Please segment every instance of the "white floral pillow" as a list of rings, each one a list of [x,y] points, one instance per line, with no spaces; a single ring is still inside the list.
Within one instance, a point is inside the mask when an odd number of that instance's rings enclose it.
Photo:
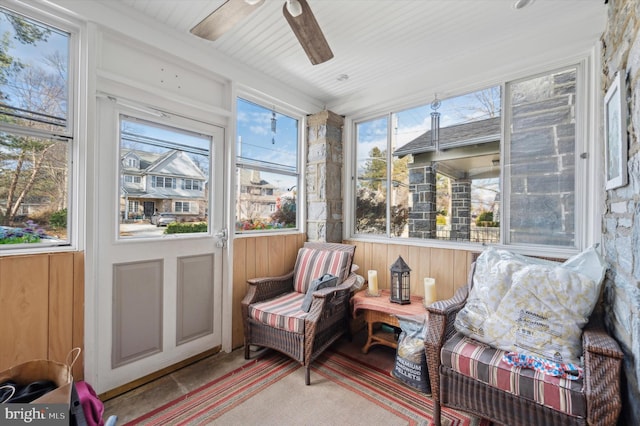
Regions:
[[[524,267],[532,264],[553,265],[553,262],[519,255],[506,250],[489,247],[481,253],[476,261],[472,287],[465,305],[457,315],[454,323],[457,330],[466,335],[480,341],[490,344],[494,343],[490,337],[485,334],[485,320],[495,312],[503,298],[511,287],[513,274]]]
[[[590,248],[559,266],[534,265],[527,265],[512,274],[512,284],[497,308],[484,323],[485,340],[500,349],[541,357],[563,363],[579,363],[582,351],[581,342],[582,328],[586,325],[598,299],[606,267],[604,262],[595,249]]]

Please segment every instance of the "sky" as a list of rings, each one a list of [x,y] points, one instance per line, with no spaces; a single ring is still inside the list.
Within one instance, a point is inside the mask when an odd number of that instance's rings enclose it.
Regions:
[[[396,138],[395,149],[399,148],[431,129],[431,100],[424,104],[395,113],[393,119],[394,134]],[[437,110],[440,114],[440,127],[443,127],[489,118],[485,113],[481,111],[482,107],[476,96],[477,92],[445,99],[440,99],[441,105]],[[372,148],[377,147],[382,151],[386,150],[387,140],[387,120],[386,116],[358,124],[358,134],[357,138],[359,165],[369,156]],[[499,98],[499,89],[496,94]]]
[[[15,58],[20,58],[21,62],[28,66],[43,68],[45,71],[58,72],[46,62],[46,57],[56,52],[68,63],[69,53],[69,34],[63,32],[51,27],[42,27],[51,30],[47,37],[46,41],[40,41],[35,44],[23,44],[15,38],[15,30],[7,18],[5,10],[0,13],[0,34],[3,38],[7,34],[10,42],[8,54]],[[11,96],[8,101],[10,105],[19,107],[21,104],[13,89],[15,86],[11,81],[2,88],[2,92]],[[66,105],[66,98],[62,103]],[[35,21],[28,20],[33,24]]]
[[[297,184],[298,158],[298,120],[278,112],[275,108],[269,109],[238,97],[237,104],[237,155],[250,166],[259,166],[281,171],[284,173],[260,171],[260,178],[274,185],[282,191],[287,192],[294,191]],[[275,109],[275,132],[272,131],[272,118]]]
[[[275,167],[283,170],[296,171],[298,156],[298,120],[280,113],[276,109],[276,123],[275,134],[272,130],[272,115],[273,111],[243,99],[238,99],[237,106],[237,132],[238,136],[237,155],[252,162],[262,163],[266,166]]]

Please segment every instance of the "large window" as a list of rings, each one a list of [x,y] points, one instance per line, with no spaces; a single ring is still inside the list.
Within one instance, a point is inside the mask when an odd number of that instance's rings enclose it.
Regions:
[[[374,235],[398,238],[572,248],[577,248],[575,211],[576,201],[575,181],[576,147],[575,134],[580,118],[577,114],[577,67],[573,67],[510,83],[450,98],[355,123],[356,154],[355,204],[354,231],[356,235]],[[439,122],[436,128],[434,117],[437,113]],[[505,91],[503,107],[502,87]],[[503,109],[510,112],[503,117]]]
[[[31,248],[47,245],[65,245],[71,241],[70,218],[72,196],[69,191],[72,178],[70,165],[74,146],[73,127],[70,119],[73,115],[70,91],[70,51],[71,33],[0,7],[0,136],[0,248],[5,249],[20,247],[24,244]]]
[[[237,130],[238,134],[236,164],[236,232],[269,231],[285,229],[296,229],[298,225],[297,199],[299,179],[299,119],[277,112],[274,108],[267,108],[239,97],[237,103]]]
[[[499,228],[491,215],[498,210],[499,196],[500,120],[500,88],[495,87],[462,96],[437,101],[432,107],[428,104],[405,110],[356,125],[357,157],[356,200],[356,233],[386,235],[398,238],[410,238],[473,241],[498,240]],[[439,123],[436,136],[432,130],[432,113],[438,115]]]

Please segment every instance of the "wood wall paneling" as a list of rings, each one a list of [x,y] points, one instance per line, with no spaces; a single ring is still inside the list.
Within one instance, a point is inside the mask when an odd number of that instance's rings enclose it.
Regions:
[[[247,271],[249,267],[247,259],[249,250],[253,247],[252,253],[255,247],[255,239],[244,238],[240,239],[235,239],[233,243],[233,280],[232,303],[232,348],[243,346],[244,342],[242,315],[240,307],[241,302],[247,290]]]
[[[298,251],[306,239],[306,234],[291,234],[287,235],[260,236],[235,239],[233,247],[233,275],[232,344],[233,348],[241,347],[244,343],[243,324],[241,310],[241,302],[247,290],[247,279],[283,275],[293,270]]]
[[[437,299],[440,300],[452,297],[456,290],[466,283],[469,267],[473,259],[473,253],[465,250],[459,250],[423,247],[399,244],[388,244],[347,240],[346,243],[357,245],[354,261],[361,268],[357,273],[367,279],[367,271],[371,269],[378,270],[379,288],[389,288],[390,267],[397,259],[400,254],[411,269],[411,293],[420,296],[424,296],[424,288],[423,281],[425,277],[431,277],[436,279],[436,285]]]
[[[72,328],[74,312],[72,306],[69,305],[69,301],[73,302],[73,294],[74,264],[73,253],[60,253],[51,255],[49,259],[49,349],[48,351],[49,359],[65,363],[68,353],[68,348],[73,346],[73,332]]]
[[[50,253],[31,255],[0,257],[0,311],[3,317],[14,319],[9,324],[5,323],[0,338],[0,370],[34,359],[49,359],[66,363],[69,352],[75,347],[83,349],[84,323],[84,252]],[[73,372],[75,381],[84,379],[82,353],[74,365]]]
[[[73,376],[75,380],[84,380],[84,356],[81,355],[84,351],[84,309],[85,293],[84,276],[85,270],[84,265],[84,253],[80,252],[74,252],[74,276],[73,285],[74,291],[72,304],[73,316],[72,348],[80,348],[82,352],[80,357],[78,358],[73,366]]]
[[[0,336],[0,371],[13,365],[33,359],[46,359],[48,355],[49,331],[48,327],[49,311],[49,285],[48,280],[49,260],[48,256],[20,256],[0,259],[0,310],[4,319],[11,318],[11,323],[3,324]]]

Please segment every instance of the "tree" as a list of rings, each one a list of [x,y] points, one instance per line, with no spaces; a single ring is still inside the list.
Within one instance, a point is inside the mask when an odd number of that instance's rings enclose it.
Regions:
[[[359,180],[356,210],[357,231],[367,233],[386,233],[386,208],[387,202],[391,203],[390,210],[391,233],[396,236],[400,236],[404,233],[408,219],[408,200],[409,194],[407,182],[408,174],[408,157],[393,158],[391,174],[391,188],[387,191],[387,152],[375,147],[370,152]],[[387,193],[391,194],[390,200],[387,200]]]
[[[293,195],[287,196],[283,196],[278,199],[277,207],[277,211],[271,215],[271,219],[276,223],[284,227],[288,227],[295,226],[297,218],[296,209],[296,203],[295,192]]]
[[[385,181],[387,176],[386,167],[387,162],[386,157],[386,151],[381,151],[378,147],[374,147],[369,153],[369,157],[365,163],[363,172],[359,180],[364,181],[363,185],[371,190],[378,191],[383,191]]]
[[[483,119],[498,117],[501,111],[501,90],[499,86],[495,86],[490,88],[476,92],[473,95],[475,101],[470,105],[460,107],[457,113],[463,122],[477,120],[479,116]]]

